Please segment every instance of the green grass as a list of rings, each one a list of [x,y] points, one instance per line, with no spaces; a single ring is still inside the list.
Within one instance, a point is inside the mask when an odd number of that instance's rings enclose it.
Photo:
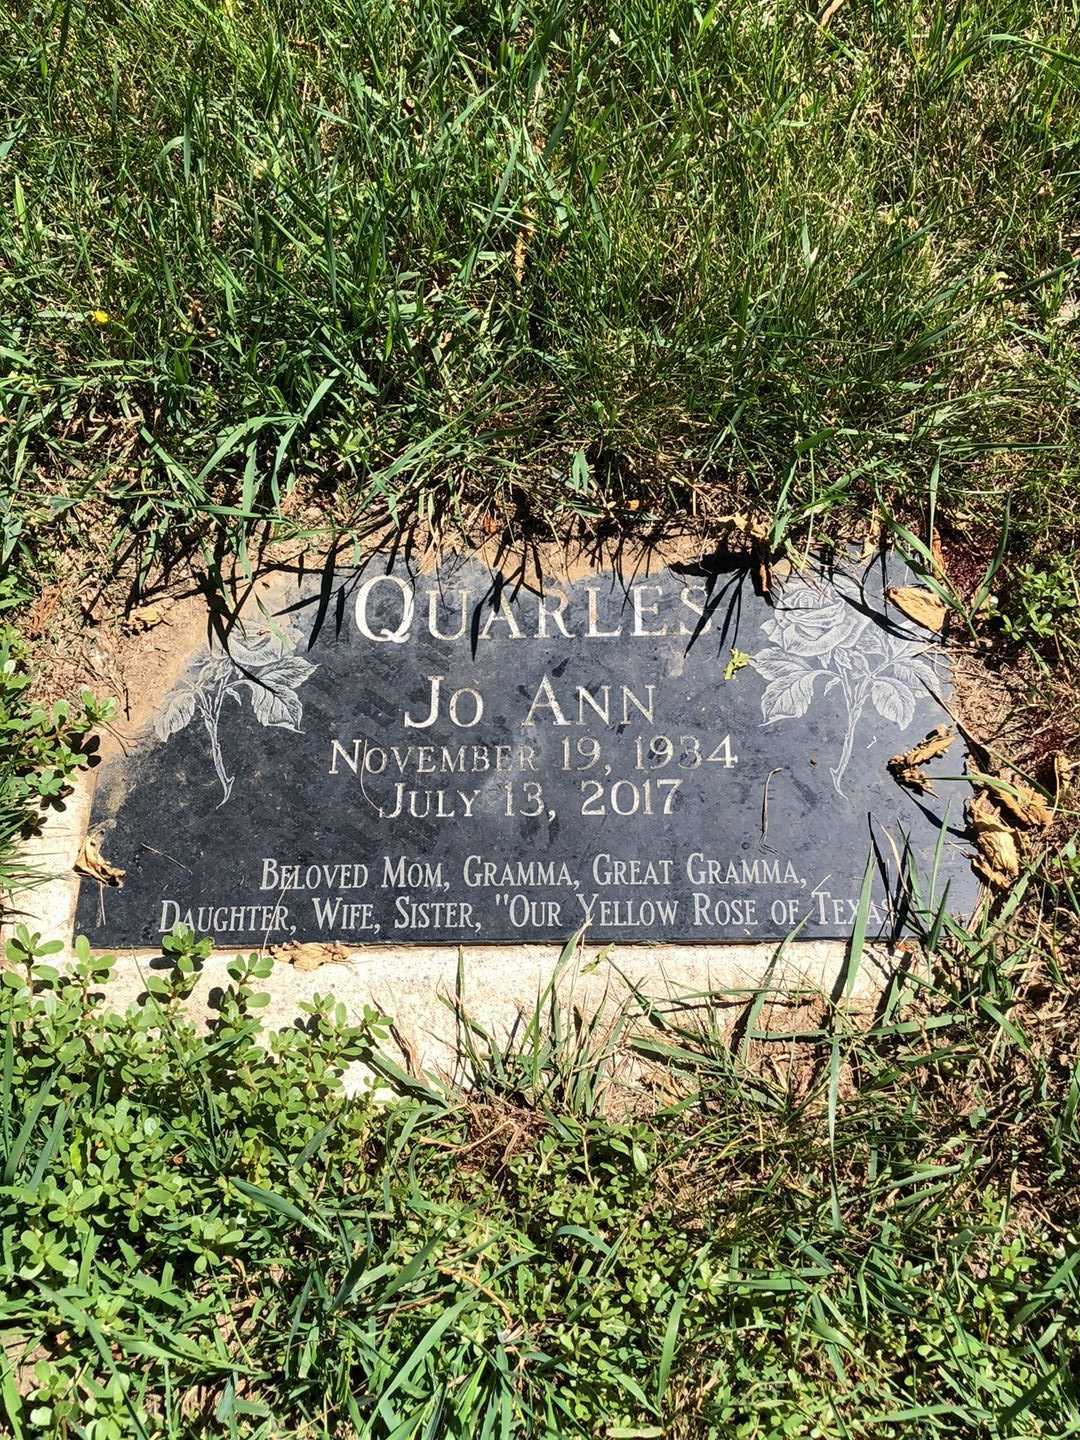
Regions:
[[[387,1025],[370,1012],[351,1025],[329,996],[313,1003],[300,1028],[271,1036],[260,1031],[258,987],[272,962],[237,959],[208,1034],[195,1033],[180,1011],[209,947],[181,937],[166,941],[172,969],[150,972],[150,995],[126,1014],[113,1013],[98,991],[112,964],[81,947],[74,972],[62,979],[32,936],[12,944],[0,992],[0,1319],[4,1348],[0,1411],[14,1437],[296,1437],[305,1440],[508,1437],[753,1437],[1065,1437],[1080,1423],[1075,1357],[1080,1331],[1076,1172],[1080,1078],[1075,1056],[1047,1056],[1024,1019],[1031,954],[1006,954],[991,932],[939,948],[932,982],[898,981],[871,1023],[825,1002],[763,1025],[762,997],[744,995],[736,1042],[714,1022],[716,996],[659,1006],[631,990],[614,1020],[572,1016],[543,995],[512,1041],[493,1044],[461,1013],[463,1089],[405,1075],[379,1056]],[[388,1078],[396,1099],[346,1098],[339,1076],[356,1059]]]
[[[187,547],[238,549],[285,503],[287,530],[427,519],[475,533],[477,514],[492,512],[518,533],[575,521],[640,527],[691,514],[707,534],[714,515],[752,504],[773,518],[777,541],[844,527],[876,505],[922,531],[932,472],[940,523],[985,562],[1008,523],[1004,605],[1025,638],[1057,634],[1076,609],[1078,94],[1077,5],[1067,0],[843,5],[823,29],[802,5],[629,0],[607,5],[142,0],[13,2],[0,64],[0,466],[5,554],[31,565],[73,538],[149,573]]]

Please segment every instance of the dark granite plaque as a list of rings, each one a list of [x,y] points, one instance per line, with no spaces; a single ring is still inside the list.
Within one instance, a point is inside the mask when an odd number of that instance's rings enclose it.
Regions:
[[[431,575],[371,562],[364,568],[275,578],[267,614],[193,654],[183,680],[161,700],[152,728],[125,757],[103,765],[93,812],[107,858],[127,871],[122,890],[83,881],[77,927],[97,946],[152,946],[179,920],[228,947],[295,940],[358,943],[564,939],[585,924],[590,938],[627,942],[745,940],[849,934],[868,857],[876,870],[871,931],[894,931],[912,907],[926,914],[948,893],[950,911],[968,910],[976,897],[962,835],[963,784],[942,780],[937,798],[901,790],[885,763],[946,717],[934,696],[948,692],[944,661],[933,639],[882,605],[883,585],[909,579],[895,562],[789,577],[770,603],[755,594],[747,574],[698,563],[528,587],[495,576],[475,559],[453,559]],[[960,745],[930,769],[956,777],[961,769]]]

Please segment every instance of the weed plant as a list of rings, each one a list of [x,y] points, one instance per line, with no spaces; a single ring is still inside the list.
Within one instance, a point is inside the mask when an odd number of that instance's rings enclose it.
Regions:
[[[266,1034],[258,1017],[271,960],[236,958],[208,1031],[196,1031],[181,1012],[210,946],[177,931],[139,1004],[117,1014],[99,994],[113,963],[79,944],[73,968],[59,974],[38,938],[24,932],[11,943],[0,989],[0,1313],[5,1355],[0,1410],[15,1437],[424,1437],[712,1437],[1067,1436],[1080,1420],[1074,1363],[1080,1328],[1075,1170],[1080,1077],[1064,1057],[1041,1056],[1017,1013],[1023,964],[1007,965],[991,934],[972,938],[961,965],[941,959],[934,983],[898,980],[868,1030],[840,1006],[824,1007],[821,1025],[786,1035],[761,1027],[763,996],[749,996],[735,1046],[704,998],[663,1006],[631,991],[621,1014],[601,1022],[562,1012],[548,993],[507,1042],[495,1042],[459,1007],[464,1089],[403,1072],[381,1053],[387,1022],[372,1012],[350,1019],[328,995],[312,999],[296,1028]],[[356,1061],[381,1085],[349,1096],[341,1076]]]

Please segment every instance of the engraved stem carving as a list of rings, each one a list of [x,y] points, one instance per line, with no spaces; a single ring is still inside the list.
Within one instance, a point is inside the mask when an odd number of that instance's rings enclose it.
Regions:
[[[217,808],[225,804],[230,797],[235,777],[227,773],[220,744],[218,729],[224,698],[227,691],[226,677],[223,677],[219,684],[212,704],[208,702],[204,694],[200,694],[199,703],[210,742],[211,757],[222,787],[223,796]]]

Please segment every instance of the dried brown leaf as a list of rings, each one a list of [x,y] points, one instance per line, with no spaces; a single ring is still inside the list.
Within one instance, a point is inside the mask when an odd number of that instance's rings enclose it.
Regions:
[[[531,210],[526,206],[524,210],[524,222],[515,239],[513,258],[513,269],[516,286],[520,287],[524,281],[528,248],[533,232]]]
[[[951,746],[956,737],[956,730],[943,723],[937,726],[905,753],[893,757],[889,762],[889,766],[904,764],[915,765],[924,763],[945,753]]]
[[[123,621],[123,628],[131,634],[138,634],[150,629],[164,622],[167,613],[165,605],[156,603],[137,608],[131,612]]]
[[[970,798],[967,805],[969,823],[974,832],[980,825],[992,825],[1001,823],[1001,818],[991,798],[984,789],[977,789]]]
[[[867,563],[882,551],[882,525],[879,510],[875,505],[871,510],[868,518],[866,532],[862,538],[860,547],[859,558],[860,563]]]
[[[766,598],[771,598],[773,583],[772,569],[767,550],[762,543],[756,547],[757,553],[755,560],[755,588],[757,593]]]
[[[1002,810],[1017,824],[1025,828],[1046,828],[1053,822],[1053,811],[1039,794],[1017,781],[1012,781],[1010,791],[995,789],[995,799]]]
[[[911,620],[923,627],[934,632],[941,632],[947,613],[947,608],[943,600],[934,592],[924,587],[911,586],[907,587],[887,587],[886,598]]]
[[[740,512],[735,514],[718,516],[715,523],[724,533],[724,539],[740,538],[748,542],[766,543],[771,536],[772,527],[770,522],[759,517]]]
[[[347,949],[339,943],[290,942],[273,948],[269,952],[274,958],[290,964],[297,970],[304,973],[313,971],[326,964],[343,962],[347,957]]]
[[[918,765],[896,764],[904,757],[893,757],[888,766],[890,772],[899,784],[921,794],[936,795],[932,779]]]
[[[1008,889],[1018,876],[1020,867],[1020,853],[1015,830],[1005,822],[985,791],[978,791],[968,804],[969,826],[974,837],[978,853],[973,863],[977,874],[995,888]]]
[[[1078,762],[1072,761],[1061,752],[1055,752],[1053,760],[1055,804],[1060,804],[1070,786],[1073,772],[1077,767]]]
[[[118,888],[123,884],[125,870],[106,861],[101,852],[99,835],[88,833],[84,840],[74,867],[77,874],[94,879],[105,885]]]
[[[942,723],[929,733],[906,752],[892,756],[888,762],[888,769],[898,783],[919,793],[935,794],[932,781],[921,768],[922,764],[946,752],[956,737],[956,731]]]
[[[34,638],[46,632],[61,601],[63,594],[62,586],[53,585],[46,588],[31,606],[24,623],[25,633],[28,638]]]

